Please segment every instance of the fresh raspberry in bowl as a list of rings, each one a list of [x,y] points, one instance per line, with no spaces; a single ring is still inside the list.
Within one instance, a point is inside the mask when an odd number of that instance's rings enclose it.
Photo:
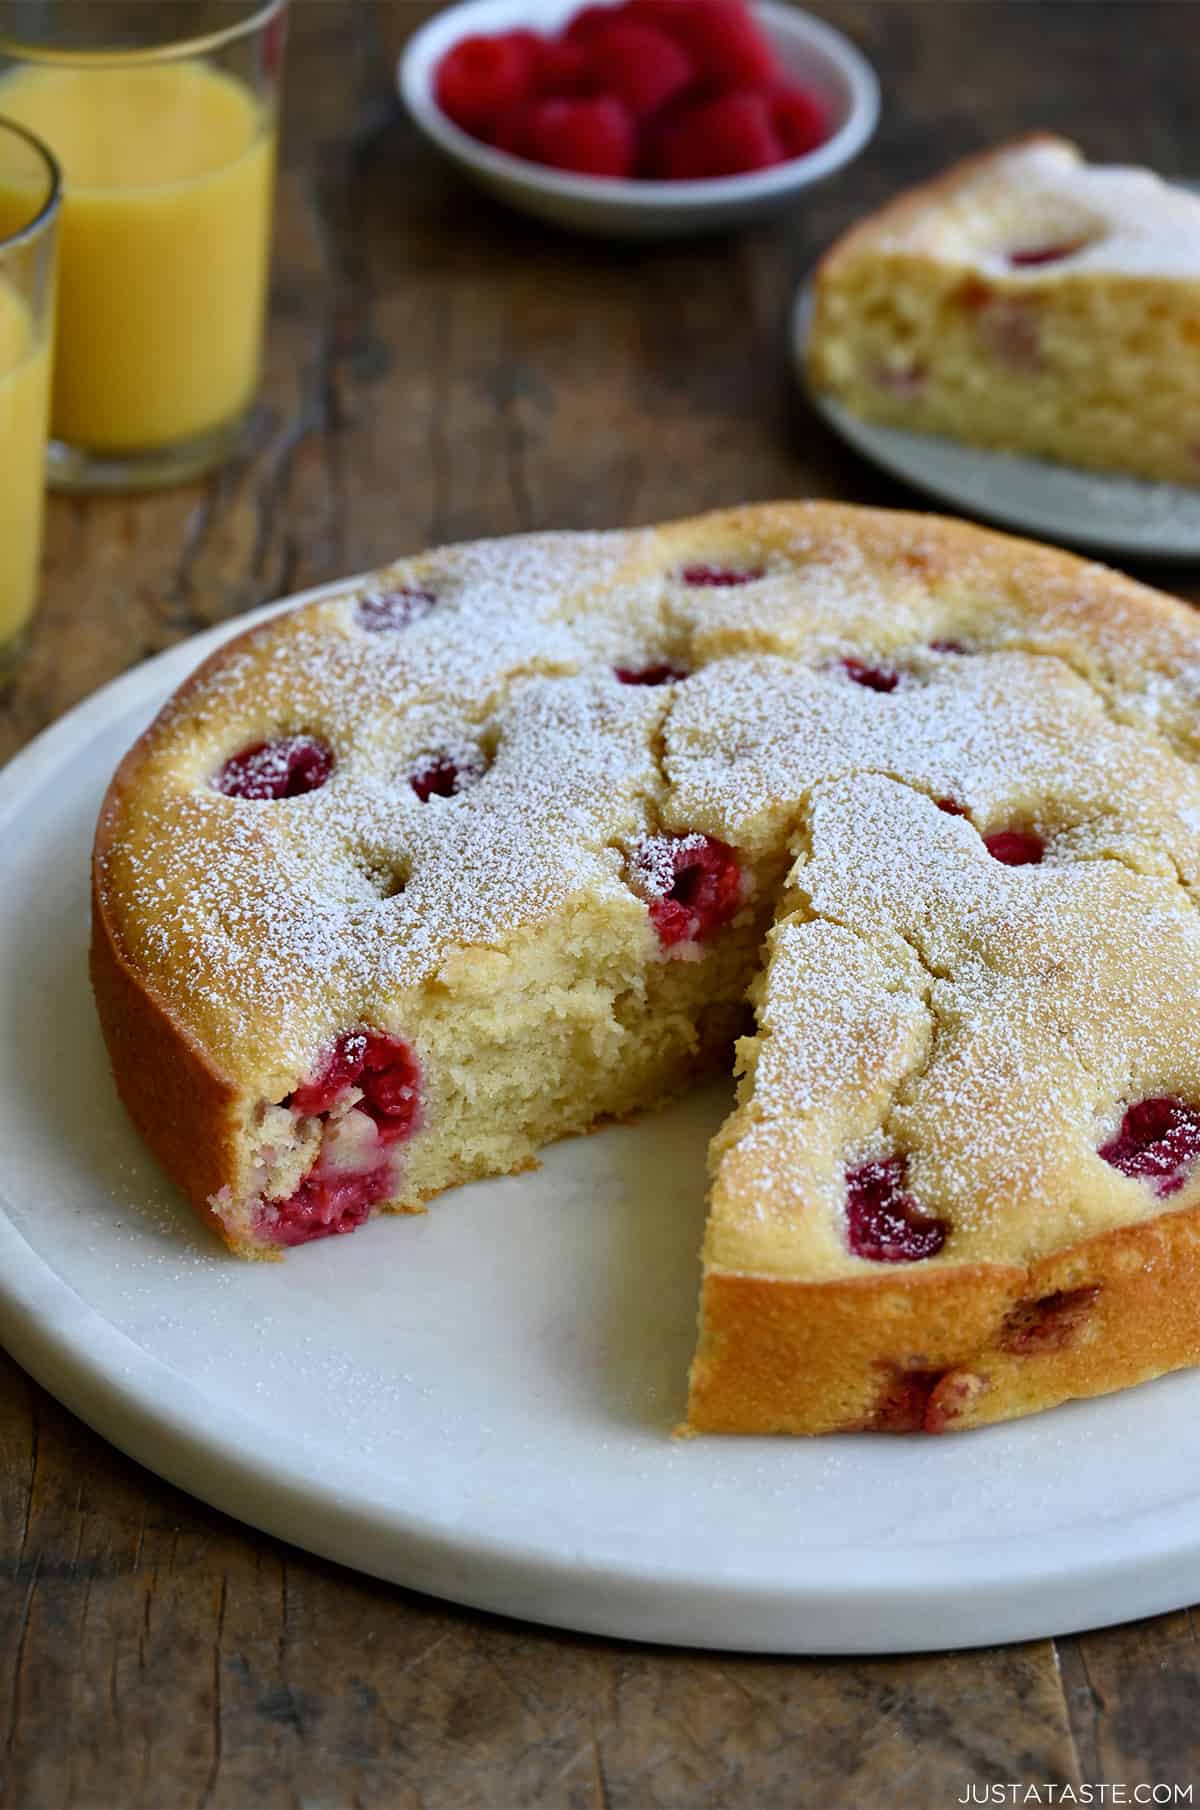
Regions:
[[[492,36],[469,36],[451,48],[438,66],[435,94],[440,108],[459,126],[474,137],[489,138],[503,114],[529,97],[534,85],[535,53],[530,41],[532,34],[521,31]]]
[[[651,152],[651,170],[655,177],[671,181],[693,181],[766,169],[783,161],[785,152],[773,124],[770,94],[751,89],[739,89],[697,98],[666,125]]]
[[[629,7],[620,7],[611,22],[596,28],[579,48],[595,89],[620,101],[639,124],[657,117],[666,106],[693,87],[699,79],[696,66],[683,44],[658,26],[623,17]]]
[[[746,0],[617,0],[617,4],[585,6],[557,31],[544,37],[526,28],[466,36],[444,53],[436,68],[435,95],[441,110],[469,135],[544,166],[600,177],[630,178],[637,169],[657,179],[691,181],[756,171],[817,149],[832,129],[828,106],[815,90],[787,81],[770,41]]]
[[[622,101],[610,95],[548,97],[530,100],[511,110],[500,122],[493,142],[501,149],[549,167],[589,176],[625,179],[633,174],[635,155],[634,118]]]
[[[623,233],[678,232],[731,224],[781,205],[788,195],[829,173],[860,149],[874,127],[878,104],[874,75],[859,53],[833,29],[780,0],[611,0],[566,11],[552,0],[461,0],[418,31],[401,62],[401,89],[417,124],[470,174],[506,199],[560,223]]]

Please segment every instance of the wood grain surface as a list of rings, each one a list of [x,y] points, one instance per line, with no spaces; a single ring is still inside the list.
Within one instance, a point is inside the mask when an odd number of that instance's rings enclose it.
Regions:
[[[244,460],[208,484],[141,499],[52,502],[43,593],[31,654],[0,716],[0,759],[105,680],[194,631],[278,595],[434,542],[535,527],[609,527],[765,496],[831,495],[883,503],[915,500],[839,446],[796,397],[784,361],[784,319],[795,284],[834,233],[897,186],[961,153],[1038,124],[1076,135],[1092,155],[1200,175],[1200,4],[1192,0],[824,0],[817,9],[857,40],[880,68],[886,99],[880,136],[859,163],[779,222],[742,237],[663,247],[608,246],[545,231],[476,197],[437,163],[398,114],[388,74],[398,48],[429,8],[393,0],[295,0],[269,348],[263,393]],[[510,1810],[802,1810],[939,1810],[990,1784],[1098,1788],[1192,1784],[1200,1767],[1200,1647],[1193,1613],[1025,1647],[875,1661],[758,1659],[637,1647],[510,1624],[367,1581],[239,1527],[123,1459],[0,1358],[0,1804],[10,1810]],[[1200,600],[1200,569],[1138,573]]]

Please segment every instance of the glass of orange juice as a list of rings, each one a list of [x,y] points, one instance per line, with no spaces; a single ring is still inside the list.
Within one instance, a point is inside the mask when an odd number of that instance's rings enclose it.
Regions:
[[[3,32],[13,10],[0,5],[0,114],[36,133],[53,151],[63,171],[56,340],[48,462],[49,482],[61,489],[141,489],[179,481],[216,466],[235,450],[258,384],[268,275],[279,78],[287,0],[239,5],[237,0],[87,1],[44,10],[58,32],[47,43],[22,42]],[[147,28],[170,32],[169,41],[144,42]]]
[[[40,556],[54,302],[55,247],[61,196],[58,166],[50,152],[37,138],[0,117],[0,687],[9,677],[22,648],[34,605]]]

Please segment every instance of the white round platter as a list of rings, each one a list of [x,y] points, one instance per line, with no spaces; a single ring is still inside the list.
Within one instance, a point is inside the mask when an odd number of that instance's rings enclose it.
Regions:
[[[1200,1598],[1200,1448],[1185,1432],[1200,1413],[1200,1374],[1189,1374],[1028,1421],[957,1437],[843,1437],[818,1441],[674,1438],[693,1333],[707,1138],[729,1105],[721,1086],[659,1116],[554,1147],[540,1172],[473,1186],[444,1197],[425,1218],[375,1221],[353,1236],[303,1247],[278,1265],[242,1265],[216,1248],[143,1152],[114,1095],[86,984],[87,846],[104,784],[118,757],[182,676],[230,630],[223,628],[134,669],[51,728],[3,772],[0,790],[0,1335],[18,1361],[85,1421],[146,1466],[231,1515],[368,1574],[508,1615],[630,1639],[792,1653],[931,1649],[1042,1636],[1171,1609]]]
[[[863,420],[837,401],[807,386],[806,350],[812,315],[812,284],[804,284],[795,298],[791,326],[792,354],[798,374],[815,409],[843,440],[883,470],[960,511],[1042,539],[1118,558],[1200,561],[1200,489],[1076,469],[1039,459],[978,449],[940,436],[913,433]]]

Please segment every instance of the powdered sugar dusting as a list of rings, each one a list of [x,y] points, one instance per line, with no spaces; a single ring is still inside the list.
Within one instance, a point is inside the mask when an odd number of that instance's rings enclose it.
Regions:
[[[1200,200],[1186,189],[1167,183],[1147,169],[1086,163],[1070,143],[1040,139],[1006,147],[974,168],[957,186],[888,237],[888,245],[908,244],[955,259],[978,259],[980,268],[992,274],[1035,280],[1052,272],[1081,270],[1194,279],[1200,275]],[[983,241],[980,235],[991,227],[993,237]]]
[[[1095,1154],[1130,1100],[1162,1093],[1200,1100],[1200,1058],[1189,1053],[1200,982],[1200,778],[1194,765],[1200,640],[1186,615],[1095,568],[1029,560],[1025,579],[989,561],[987,536],[948,572],[935,538],[915,524],[897,551],[799,510],[769,513],[739,540],[728,520],[671,530],[657,562],[653,536],[538,537],[431,554],[378,575],[365,588],[271,621],[222,656],[164,711],[118,814],[100,878],[120,935],[135,963],[248,1094],[283,1099],[334,1035],[359,1022],[403,1032],[405,1002],[466,950],[501,950],[570,911],[628,910],[631,932],[672,888],[678,852],[716,838],[756,862],[796,861],[760,994],[762,1037],[734,1166],[757,1180],[713,1237],[720,1262],[852,1269],[841,1220],[845,1165],[903,1154],[917,1207],[950,1227],[936,1263],[1030,1255],[1154,1207]],[[238,748],[298,734],[318,737],[334,756],[327,783],[305,796],[250,800],[221,796],[210,780]],[[1035,833],[1046,846],[1041,866],[1009,869],[987,853],[985,834]],[[746,586],[680,586],[681,568],[735,560],[764,574]],[[396,594],[426,599],[394,628],[363,624],[359,603]],[[612,665],[631,658],[687,672],[663,687],[620,684]],[[444,755],[472,780],[417,796],[410,775]],[[844,659],[898,675],[889,691],[850,682]]]
[[[669,838],[661,836],[644,836],[637,839],[631,852],[630,870],[633,882],[641,895],[648,899],[663,899],[669,894],[675,881],[679,858],[701,850],[706,846],[706,839],[697,832],[679,838]]]
[[[1041,867],[1007,868],[992,859],[974,826],[895,778],[862,773],[816,784],[807,802],[803,853],[791,876],[796,906],[785,938],[778,937],[762,992],[765,1041],[754,1090],[753,1189],[767,1199],[786,1191],[798,1163],[827,1209],[805,1221],[796,1246],[809,1268],[844,1268],[841,1159],[868,1162],[903,1154],[914,1200],[952,1228],[939,1262],[985,1260],[1025,1263],[1086,1235],[1158,1211],[1153,1192],[1114,1174],[1097,1154],[1126,1103],[1162,1094],[1200,1099],[1200,1064],[1190,1032],[1200,991],[1200,914],[1176,879],[1140,872],[1120,858],[1065,859],[1053,847]],[[780,1240],[752,1223],[724,1241],[721,1254],[771,1268],[780,1260]],[[820,1049],[820,1067],[796,1059],[796,1042]]]

